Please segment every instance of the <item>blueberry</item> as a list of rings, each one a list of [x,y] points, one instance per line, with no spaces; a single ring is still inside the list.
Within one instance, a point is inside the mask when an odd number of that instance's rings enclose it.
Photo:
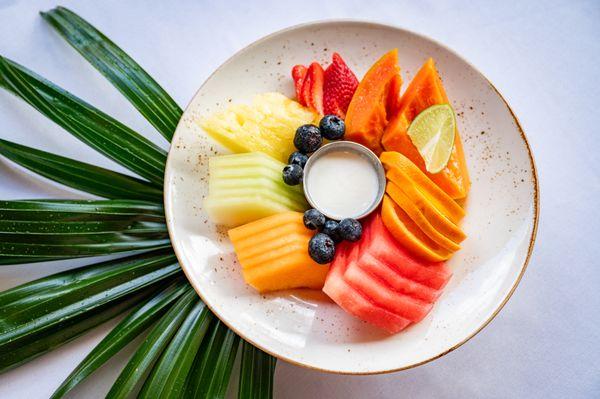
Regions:
[[[329,140],[338,140],[343,138],[345,133],[345,124],[342,119],[335,115],[325,115],[321,120],[319,126],[321,133],[323,137]]]
[[[298,165],[294,164],[292,165],[286,165],[283,170],[283,180],[286,184],[291,185],[297,185],[302,182],[303,174],[303,168]]]
[[[348,218],[341,220],[338,226],[338,230],[341,237],[344,240],[355,242],[359,240],[362,234],[362,227],[361,223],[354,219]]]
[[[329,263],[334,260],[335,252],[335,243],[330,237],[322,233],[318,233],[310,239],[308,247],[308,251],[311,258],[316,262],[320,264],[324,264]]]
[[[308,156],[297,151],[291,154],[288,159],[288,164],[294,165],[298,165],[303,168],[308,160]]]
[[[342,240],[339,230],[339,224],[337,221],[331,220],[327,220],[324,225],[322,232],[323,233],[327,235],[336,243],[341,242]]]
[[[308,229],[315,230],[320,230],[324,227],[326,220],[325,216],[322,213],[315,209],[309,209],[304,213],[303,220],[304,224]]]
[[[306,124],[299,127],[296,131],[294,139],[294,144],[297,149],[303,154],[307,154],[311,153],[315,151],[321,146],[322,142],[322,137],[318,127],[314,125],[310,124]]]

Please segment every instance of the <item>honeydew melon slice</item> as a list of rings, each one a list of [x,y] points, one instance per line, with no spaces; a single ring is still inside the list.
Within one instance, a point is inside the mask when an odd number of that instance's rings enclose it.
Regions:
[[[237,226],[265,217],[291,210],[279,202],[271,200],[263,195],[258,194],[232,198],[213,197],[209,196],[204,201],[204,206],[210,218],[214,223],[232,227]]]

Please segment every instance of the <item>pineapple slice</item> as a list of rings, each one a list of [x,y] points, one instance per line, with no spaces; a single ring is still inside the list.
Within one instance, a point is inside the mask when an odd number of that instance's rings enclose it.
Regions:
[[[230,106],[224,111],[213,114],[206,118],[202,118],[199,122],[202,128],[214,139],[232,151],[238,153],[260,151],[282,162],[286,162],[289,155],[295,151],[293,140],[296,129],[303,124],[314,123],[318,120],[318,115],[294,101],[279,93],[264,93],[254,97],[251,105],[241,104],[235,104]]]
[[[215,223],[233,227],[281,212],[292,211],[302,212],[308,208],[301,186],[289,186],[283,183],[281,174],[284,164],[262,153],[254,152],[250,153],[212,157],[209,161],[209,193],[204,202],[204,206],[211,219]]]

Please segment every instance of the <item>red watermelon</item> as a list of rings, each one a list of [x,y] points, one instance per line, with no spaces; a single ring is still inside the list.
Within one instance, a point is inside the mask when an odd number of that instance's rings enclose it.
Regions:
[[[399,332],[412,323],[422,320],[429,312],[451,275],[449,268],[443,263],[426,262],[415,258],[394,239],[384,226],[378,214],[363,221],[363,236],[358,242],[339,244],[324,286],[323,291],[341,307],[352,315],[392,333]]]

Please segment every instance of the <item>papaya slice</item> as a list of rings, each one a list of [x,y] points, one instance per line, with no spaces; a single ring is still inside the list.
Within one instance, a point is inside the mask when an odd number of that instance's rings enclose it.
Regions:
[[[454,221],[443,213],[445,211],[439,209],[408,179],[403,175],[397,171],[390,171],[387,173],[388,179],[388,184],[393,184],[397,187],[401,187],[402,191],[434,227],[445,236],[457,244],[459,244],[466,238],[466,234],[462,230]],[[404,177],[403,179],[397,179],[398,175]]]
[[[439,231],[438,226],[436,225],[439,220],[438,218],[431,222],[403,191],[399,186],[392,182],[388,182],[386,188],[386,192],[389,196],[412,220],[429,238],[442,247],[452,252],[456,252],[460,249],[459,245]],[[442,220],[442,225],[452,223],[446,219],[446,221]]]
[[[387,116],[394,115],[398,112],[400,104],[401,95],[402,77],[398,74],[393,77],[390,83],[387,98],[386,109]]]
[[[387,151],[381,154],[380,159],[386,169],[388,179],[395,182],[402,187],[406,184],[413,182],[426,199],[445,215],[449,219],[456,224],[464,217],[465,213],[464,209],[436,184],[420,169],[409,159],[401,153],[393,151]]]
[[[377,154],[382,152],[381,140],[388,118],[386,109],[389,89],[391,82],[399,73],[397,48],[384,55],[370,68],[359,84],[349,105],[345,120],[346,128],[346,139],[365,145]]]
[[[392,236],[414,255],[422,259],[433,262],[438,262],[446,260],[452,256],[452,252],[448,251],[437,244],[426,235],[422,231],[401,208],[397,206],[391,198],[386,194],[383,200],[381,215],[383,223]]]
[[[397,112],[389,118],[390,120],[382,136],[382,146],[387,151],[397,151],[402,153],[418,166],[432,180],[453,199],[459,199],[467,196],[470,186],[470,182],[463,148],[458,129],[455,135],[454,147],[446,168],[439,172],[434,174],[427,172],[424,161],[408,135],[407,131],[410,124],[419,113],[430,106],[449,102],[434,62],[431,58],[426,61],[412,81],[406,91],[401,97]]]

